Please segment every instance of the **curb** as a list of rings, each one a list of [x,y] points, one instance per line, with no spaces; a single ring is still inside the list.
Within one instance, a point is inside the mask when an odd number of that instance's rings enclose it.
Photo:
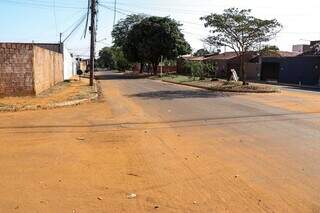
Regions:
[[[264,84],[276,86],[285,87],[295,87],[297,89],[304,89],[315,90],[319,90],[320,88],[320,86],[315,86],[301,85],[295,84],[279,83],[266,82],[258,81],[251,81],[252,83],[259,84]]]
[[[92,95],[88,98],[75,100],[69,101],[60,102],[46,105],[38,105],[16,106],[0,107],[0,112],[9,112],[28,111],[43,110],[47,110],[61,108],[65,107],[76,106],[85,103],[100,99],[99,98],[97,82],[95,80],[94,85],[94,95]]]
[[[207,90],[218,92],[222,92],[239,93],[251,93],[260,94],[273,93],[277,93],[281,91],[268,91],[264,90],[258,91],[244,91],[232,90],[216,89],[203,86],[190,84],[188,83],[181,83],[168,80],[160,80],[163,82],[170,83],[178,85],[182,85],[197,88]]]

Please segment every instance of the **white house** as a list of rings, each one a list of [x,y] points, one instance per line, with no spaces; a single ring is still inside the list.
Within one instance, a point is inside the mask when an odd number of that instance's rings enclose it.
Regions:
[[[64,80],[68,80],[72,78],[76,73],[77,62],[73,56],[68,50],[68,49],[64,47],[63,49],[64,63]]]

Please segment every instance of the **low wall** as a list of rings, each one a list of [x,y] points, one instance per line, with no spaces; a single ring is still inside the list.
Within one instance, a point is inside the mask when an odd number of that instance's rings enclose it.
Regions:
[[[34,46],[33,50],[34,54],[33,59],[34,84],[34,90],[36,95],[48,89],[58,83],[63,81],[64,80],[63,71],[63,55],[59,53],[52,51],[36,46]]]
[[[163,66],[162,68],[162,72],[165,73],[176,73],[177,71],[177,66]],[[158,66],[157,70],[160,74],[161,68],[161,66]]]
[[[0,44],[0,96],[11,96],[30,95],[34,94],[33,67],[33,44],[1,43]]]

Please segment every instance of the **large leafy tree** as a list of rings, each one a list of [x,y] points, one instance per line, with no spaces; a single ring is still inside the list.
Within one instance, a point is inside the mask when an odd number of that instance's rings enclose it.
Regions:
[[[194,53],[194,56],[204,56],[210,54],[210,53],[211,52],[206,49],[203,48],[198,50]]]
[[[97,60],[98,67],[112,69],[122,71],[124,71],[132,67],[130,63],[125,57],[122,50],[120,48],[110,47],[106,47],[102,49],[101,49],[99,53],[99,57]]]
[[[112,48],[108,47],[103,47],[99,52],[99,58],[97,60],[97,66],[101,68],[115,69],[114,68],[115,65],[113,57]]]
[[[130,31],[134,25],[142,21],[146,16],[142,14],[131,14],[133,15],[128,15],[126,18],[122,19],[114,26],[111,34],[112,34],[113,39],[114,47],[121,48],[123,47],[127,40],[127,37]]]
[[[277,46],[273,45],[267,45],[263,46],[261,50],[259,50],[260,55],[265,56],[280,56],[279,49]]]
[[[114,47],[123,50],[123,48],[127,42],[127,38],[129,33],[134,25],[135,25],[142,21],[146,16],[142,14],[131,14],[133,15],[128,15],[126,18],[122,19],[114,26],[111,35],[112,33]],[[126,54],[126,56],[130,59],[134,59],[133,58],[136,60],[131,60],[132,61],[141,63],[141,73],[143,69],[143,65],[144,61],[142,60],[138,60],[137,56],[135,55],[130,54],[129,58]]]
[[[207,38],[206,41],[207,43],[218,47],[225,46],[230,48],[236,52],[241,58],[240,69],[241,78],[244,84],[246,84],[246,74],[244,68],[244,58],[247,52],[253,49],[258,45],[264,42],[267,42],[274,38],[276,34],[280,31],[282,27],[280,23],[276,19],[266,20],[260,19],[255,17],[251,15],[251,9],[245,9],[241,10],[237,8],[230,8],[225,10],[224,10],[223,14],[211,14],[200,18],[205,22],[205,27],[211,28],[212,35]]]
[[[124,46],[124,52],[127,58],[132,62],[143,61],[151,63],[153,67],[154,74],[157,74],[157,67],[162,57],[168,60],[175,59],[177,56],[186,54],[191,52],[191,48],[185,39],[180,29],[181,24],[172,19],[168,17],[158,17],[154,16],[145,18],[140,22],[132,27],[128,35],[127,40]]]

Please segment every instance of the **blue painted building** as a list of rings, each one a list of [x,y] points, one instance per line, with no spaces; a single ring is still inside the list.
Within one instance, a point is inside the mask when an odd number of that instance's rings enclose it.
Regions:
[[[261,72],[260,76],[262,81],[277,81],[280,83],[296,84],[307,85],[319,85],[320,71],[320,56],[297,56],[295,57],[262,57],[261,62]]]

